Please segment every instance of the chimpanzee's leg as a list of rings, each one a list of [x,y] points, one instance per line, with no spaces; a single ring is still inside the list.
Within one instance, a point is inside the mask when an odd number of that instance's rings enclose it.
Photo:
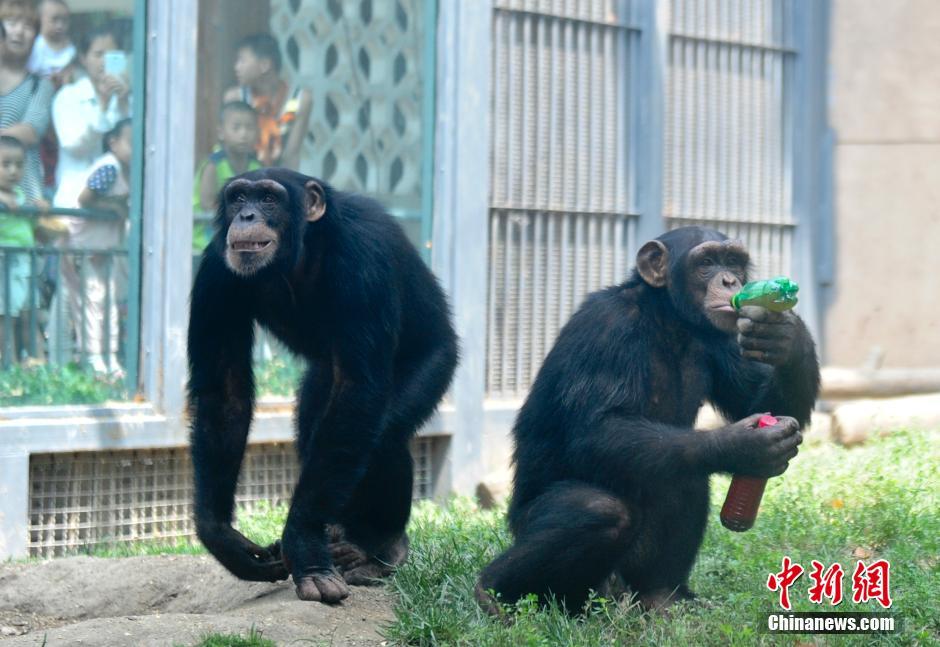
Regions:
[[[394,568],[406,559],[408,552],[408,538],[404,530],[409,518],[412,499],[413,469],[412,459],[407,441],[392,434],[373,454],[367,473],[360,482],[343,516],[342,531],[332,528],[330,548],[334,563],[343,573],[344,578],[348,584],[361,585],[376,584],[378,579],[390,574]]]
[[[623,580],[636,595],[645,609],[658,609],[670,606],[675,601],[695,598],[688,586],[688,579],[704,535],[709,507],[708,477],[689,477],[649,486],[659,490],[654,494],[657,505],[646,512],[642,526],[626,551],[618,570]]]
[[[376,579],[389,575],[394,567],[404,562],[408,554],[408,540],[405,530],[412,504],[413,466],[409,442],[422,424],[429,418],[449,385],[457,359],[456,341],[448,337],[440,341],[427,356],[400,367],[397,373],[395,393],[391,399],[381,440],[372,453],[368,469],[343,514],[342,529],[332,529],[331,552],[334,563],[342,571],[347,584],[376,584]]]
[[[631,519],[624,502],[609,491],[578,482],[559,482],[528,504],[515,523],[516,537],[513,545],[484,569],[477,584],[476,597],[485,611],[499,615],[499,609],[488,591],[496,591],[499,602],[512,603],[529,593],[536,593],[543,602],[552,594],[572,612],[580,610],[587,598],[590,589],[600,586],[617,565],[631,534]]]

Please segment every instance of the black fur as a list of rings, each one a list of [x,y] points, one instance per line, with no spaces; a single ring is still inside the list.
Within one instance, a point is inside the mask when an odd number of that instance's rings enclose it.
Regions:
[[[732,421],[761,411],[795,417],[801,426],[809,419],[818,388],[819,372],[813,343],[807,329],[797,319],[799,350],[789,364],[775,368],[743,358],[735,336],[711,326],[687,292],[685,258],[689,250],[704,240],[727,240],[719,231],[686,227],[661,236],[670,254],[668,288],[652,288],[635,271],[624,283],[591,294],[562,330],[539,373],[514,427],[516,473],[508,520],[516,543],[483,571],[476,593],[483,607],[498,612],[488,591],[495,590],[501,602],[513,602],[526,593],[562,598],[570,610],[579,610],[591,588],[598,589],[612,576],[627,584],[650,607],[670,598],[690,597],[686,582],[703,537],[709,501],[708,474],[747,463],[749,455],[743,439],[756,437],[752,429],[743,436],[731,426],[711,432],[695,432],[692,426],[702,402],[710,401]]]
[[[247,279],[230,271],[225,259],[228,219],[223,189],[217,221],[218,231],[202,258],[192,293],[188,345],[190,371],[189,388],[198,535],[206,546],[235,576],[251,580],[283,580],[291,570],[295,580],[329,572],[332,566],[326,524],[336,524],[342,535],[372,559],[403,538],[411,504],[412,466],[408,443],[418,427],[428,419],[450,383],[457,360],[457,343],[443,291],[395,220],[372,199],[334,190],[322,182],[327,212],[317,222],[305,222],[305,185],[312,178],[284,169],[263,169],[238,176],[247,180],[273,179],[288,189],[288,208],[270,212],[268,222],[282,233],[274,262]],[[297,405],[297,443],[302,472],[293,496],[282,544],[262,549],[231,529],[235,487],[253,411],[254,391],[251,356],[255,321],[268,329],[308,363]]]

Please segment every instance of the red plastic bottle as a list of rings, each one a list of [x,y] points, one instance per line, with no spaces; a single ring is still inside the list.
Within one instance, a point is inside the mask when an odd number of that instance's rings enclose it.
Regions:
[[[723,526],[732,531],[741,532],[747,531],[754,525],[763,493],[768,479],[736,475],[732,480],[723,506],[720,513],[720,519]],[[777,424],[777,419],[769,415],[759,418],[758,429]]]

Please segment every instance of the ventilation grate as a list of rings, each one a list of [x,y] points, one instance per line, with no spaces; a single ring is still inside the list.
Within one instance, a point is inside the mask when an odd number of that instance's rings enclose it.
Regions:
[[[139,541],[165,542],[194,536],[192,470],[188,448],[172,448],[59,454],[37,454],[30,457],[28,552],[30,556],[49,557],[67,554],[101,545]],[[245,457],[236,497],[239,508],[251,511],[262,501],[275,505],[288,504],[299,472],[292,442],[250,445]],[[433,494],[435,469],[432,438],[421,437],[411,442],[415,465],[414,498],[428,498]]]

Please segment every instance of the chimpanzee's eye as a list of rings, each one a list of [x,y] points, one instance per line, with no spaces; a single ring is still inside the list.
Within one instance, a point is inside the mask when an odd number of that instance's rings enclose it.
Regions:
[[[699,263],[700,267],[705,268],[710,268],[714,266],[714,260],[708,257],[704,257]]]
[[[266,204],[272,204],[275,202],[275,198],[270,194],[265,194],[262,201]]]
[[[234,202],[239,203],[243,203],[247,200],[246,199],[245,195],[243,193],[239,193],[234,196],[233,201]]]

